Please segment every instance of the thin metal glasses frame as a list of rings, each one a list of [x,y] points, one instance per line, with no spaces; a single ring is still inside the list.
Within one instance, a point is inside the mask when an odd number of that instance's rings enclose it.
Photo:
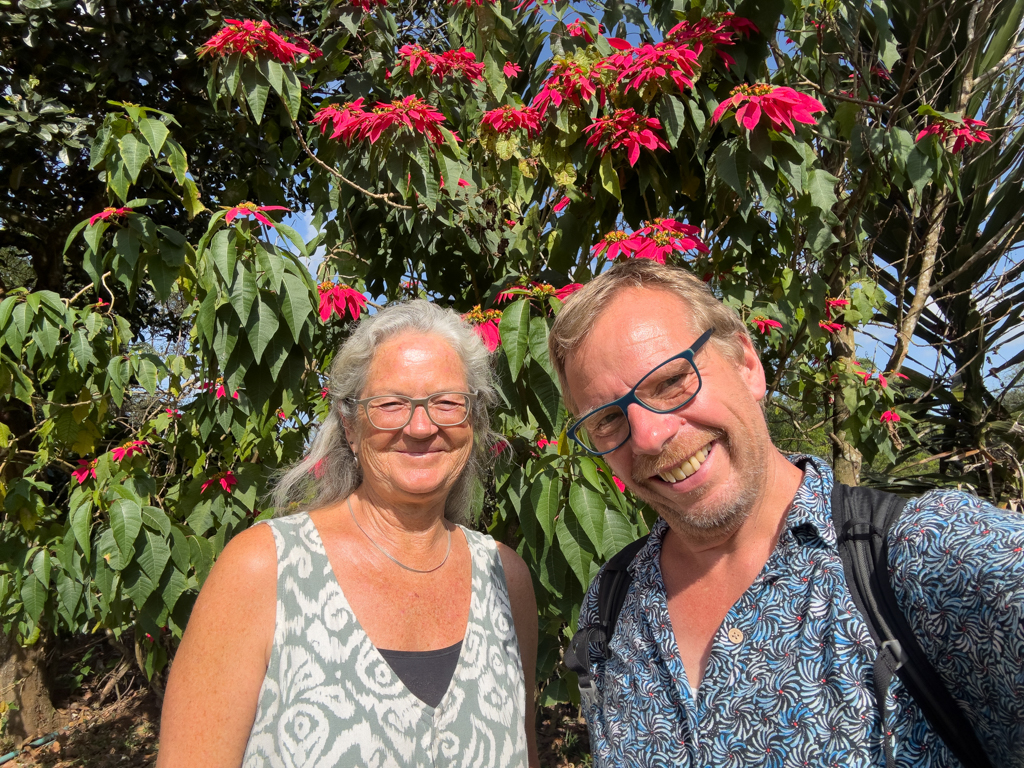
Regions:
[[[630,439],[632,432],[632,425],[628,418],[628,407],[632,404],[636,404],[648,411],[660,414],[670,413],[678,410],[693,400],[702,388],[702,379],[698,368],[694,362],[694,357],[717,330],[713,327],[706,331],[687,349],[663,361],[646,373],[630,391],[615,400],[592,409],[575,421],[567,431],[567,435],[573,442],[590,455],[603,456],[618,449]],[[691,396],[681,403],[669,409],[661,410],[654,408],[640,400],[636,395],[637,389],[653,374],[667,364],[678,359],[685,359],[692,367],[697,377],[697,388]],[[621,442],[609,450],[597,452],[588,447],[577,435],[577,431],[581,428],[584,421],[594,414],[612,406],[618,406],[627,417],[628,432]]]
[[[423,398],[413,398],[400,395],[384,394],[361,399],[346,398],[347,401],[358,406],[362,406],[367,419],[374,428],[384,431],[396,431],[404,429],[411,422],[417,407],[422,406],[429,420],[436,426],[441,428],[458,426],[466,422],[469,418],[475,402],[476,394],[472,393],[455,391],[447,391],[434,393]],[[411,405],[408,418],[401,426],[391,427],[380,427],[373,423],[368,406],[370,402],[382,398],[393,398],[406,401]],[[440,424],[432,417],[428,404],[431,399],[442,395],[462,395],[468,397],[468,404],[465,417],[461,421],[450,424]]]

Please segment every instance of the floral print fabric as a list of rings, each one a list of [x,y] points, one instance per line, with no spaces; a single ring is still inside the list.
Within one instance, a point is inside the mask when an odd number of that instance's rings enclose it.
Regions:
[[[758,577],[730,610],[714,638],[708,665],[695,699],[691,693],[671,625],[659,559],[666,524],[660,519],[630,568],[634,576],[609,647],[609,660],[592,666],[599,696],[586,712],[595,767],[674,766],[884,766],[882,725],[871,678],[876,646],[847,589],[831,516],[832,472],[822,460],[801,455],[805,473],[778,544]],[[1001,510],[959,491],[933,491],[908,503],[889,535],[890,578],[899,602],[926,653],[975,728],[994,765],[1024,767],[1024,515]],[[889,688],[887,729],[892,731],[897,766],[953,767],[960,765],[932,729],[897,677]],[[579,626],[595,624],[597,576],[584,601]]]

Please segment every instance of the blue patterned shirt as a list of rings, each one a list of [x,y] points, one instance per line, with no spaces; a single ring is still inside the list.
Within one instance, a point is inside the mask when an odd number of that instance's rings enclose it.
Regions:
[[[709,660],[696,697],[692,695],[672,629],[660,563],[661,542],[668,526],[660,519],[630,568],[634,576],[609,647],[609,659],[593,666],[599,696],[586,712],[595,768],[801,766],[884,766],[882,723],[871,678],[876,646],[847,589],[831,516],[832,471],[822,460],[804,456],[804,477],[789,512],[787,524],[763,570],[727,614],[713,640]],[[924,650],[973,725],[995,766],[1024,768],[1024,515],[1001,510],[959,491],[932,491],[909,503],[889,533],[890,578],[897,598]],[[889,720],[897,766],[955,767],[960,764],[934,732],[898,678],[889,687]],[[596,623],[597,576],[585,598],[579,623],[582,628]]]

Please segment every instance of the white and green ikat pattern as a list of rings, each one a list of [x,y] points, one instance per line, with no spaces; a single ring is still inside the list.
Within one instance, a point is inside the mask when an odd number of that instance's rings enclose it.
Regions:
[[[362,766],[369,768],[407,768],[460,767],[527,768],[524,676],[502,564],[494,541],[488,536],[464,529],[472,559],[472,591],[470,615],[460,657],[449,688],[437,708],[432,708],[406,689],[359,624],[334,575],[317,529],[305,513],[269,522],[275,537],[278,563],[277,611],[271,660],[259,695],[257,713],[244,755],[243,768],[319,768]]]

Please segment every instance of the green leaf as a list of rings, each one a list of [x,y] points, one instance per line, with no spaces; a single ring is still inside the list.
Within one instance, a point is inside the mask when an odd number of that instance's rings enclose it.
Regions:
[[[183,178],[182,185],[184,191],[183,200],[189,220],[193,219],[198,213],[207,210],[201,201],[199,191],[197,186],[193,180],[189,178]]]
[[[501,102],[503,96],[507,89],[507,85],[502,67],[496,61],[490,51],[487,51],[484,56],[484,77],[494,96],[497,102]]]
[[[45,607],[47,594],[47,590],[34,574],[30,574],[24,578],[20,595],[26,612],[29,617],[34,623],[38,623]]]
[[[810,199],[813,206],[824,212],[831,212],[834,205],[838,202],[835,192],[835,185],[839,182],[838,178],[827,172],[819,169],[809,171],[807,187],[805,191],[810,195]]]
[[[618,175],[612,164],[611,154],[606,154],[601,158],[599,175],[602,186],[610,195],[621,201],[621,194]]]
[[[243,65],[242,80],[246,96],[246,101],[257,125],[261,124],[269,92],[269,85],[249,61]]]
[[[530,303],[528,299],[520,299],[503,311],[499,326],[502,346],[507,356],[512,377],[517,378],[527,354],[529,337]]]
[[[556,534],[561,552],[584,588],[589,587],[590,575],[590,565],[593,561],[593,556],[585,547],[585,532],[570,509],[565,509],[559,517],[556,523]]]
[[[287,67],[283,69],[284,102],[290,117],[294,120],[298,119],[301,108],[302,91],[300,82],[291,67]]]
[[[158,382],[158,369],[155,363],[147,358],[143,358],[136,361],[136,377],[139,383],[150,395],[155,394]]]
[[[127,134],[120,139],[119,144],[122,158],[133,183],[137,183],[140,172],[145,163],[151,155],[149,147],[138,139],[132,134]]]
[[[544,534],[545,540],[549,546],[553,543],[555,532],[555,520],[558,514],[560,490],[560,482],[557,478],[553,479],[548,473],[540,473],[530,486],[530,505]]]
[[[714,152],[715,166],[718,178],[727,184],[742,198],[746,196],[746,151],[733,139],[720,145]],[[738,159],[742,155],[742,174]]]
[[[176,604],[181,595],[188,589],[188,582],[185,576],[176,567],[172,567],[165,570],[163,577],[158,587],[163,602],[168,611],[173,611]]]
[[[143,118],[140,123],[140,130],[152,151],[154,157],[158,157],[169,134],[169,130],[163,122],[157,119],[149,118]]]
[[[685,107],[680,99],[668,94],[663,94],[659,107],[659,114],[671,147],[676,148],[685,126]]]
[[[239,319],[240,325],[244,326],[247,322],[251,313],[253,304],[258,294],[255,276],[244,261],[236,261],[235,266],[234,278],[229,290],[229,300]]]
[[[281,312],[292,334],[295,343],[299,342],[301,332],[313,310],[312,298],[308,287],[302,279],[286,271],[283,277],[284,286],[281,292]]]
[[[599,553],[603,552],[605,509],[606,505],[602,496],[591,488],[585,483],[577,481],[570,485],[569,498],[570,506],[580,524],[595,548]]]
[[[630,543],[638,537],[634,528],[620,511],[609,505],[605,508],[603,550],[605,557],[609,559],[614,556]]]
[[[543,318],[531,318],[529,332],[529,350],[531,358],[542,366],[548,374],[554,376],[554,372],[549,359],[548,340],[549,335],[547,321]]]
[[[168,151],[167,160],[168,164],[172,171],[178,184],[181,185],[186,181],[188,169],[187,157],[184,151],[179,144],[172,139],[166,141]]]
[[[304,241],[294,229],[282,223],[275,224],[275,230],[284,236],[295,245],[301,255],[305,257],[309,255]]]
[[[276,308],[265,302],[261,296],[256,311],[250,316],[250,321],[246,326],[247,335],[257,363],[262,359],[264,352],[278,330],[279,324]]]
[[[144,532],[145,543],[137,557],[137,561],[148,577],[154,582],[158,582],[171,556],[170,549],[165,540],[160,534],[147,530]]]
[[[131,549],[142,527],[142,509],[136,502],[126,499],[118,499],[111,506],[109,512],[111,528],[116,545],[123,558],[127,559],[130,555]]]

